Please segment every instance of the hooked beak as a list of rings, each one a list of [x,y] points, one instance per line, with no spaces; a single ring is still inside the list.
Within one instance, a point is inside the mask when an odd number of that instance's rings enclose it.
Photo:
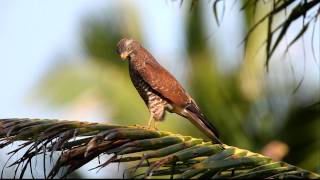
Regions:
[[[129,51],[129,52],[126,51],[120,54],[121,59],[126,60],[127,60],[129,56],[133,51]]]
[[[129,55],[129,53],[125,52],[124,52],[120,54],[121,59],[126,60]]]

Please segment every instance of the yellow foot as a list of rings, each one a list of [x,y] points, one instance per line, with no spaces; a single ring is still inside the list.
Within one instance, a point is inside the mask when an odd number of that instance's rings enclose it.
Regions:
[[[158,129],[156,125],[156,121],[154,119],[153,122],[150,124],[149,125],[148,129],[151,130],[156,130],[157,132]]]
[[[134,127],[145,129],[148,129],[148,126],[135,124]]]
[[[153,130],[158,131],[159,129],[157,127],[153,126],[149,127],[151,126],[145,125],[139,125],[135,124],[137,125],[132,125],[135,127],[148,130]]]
[[[145,125],[141,125],[135,124],[134,127],[140,128],[148,130],[153,130],[158,131],[158,127],[157,129],[156,124],[157,123],[151,116],[150,118],[147,125],[143,126]]]
[[[157,131],[160,130],[156,127],[147,127],[148,130],[153,130]]]

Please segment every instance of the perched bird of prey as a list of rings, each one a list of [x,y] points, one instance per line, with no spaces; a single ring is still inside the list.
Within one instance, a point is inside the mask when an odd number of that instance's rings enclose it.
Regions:
[[[147,106],[150,112],[150,118],[148,124],[148,128],[155,128],[155,121],[162,121],[164,118],[166,110],[167,111],[181,115],[189,120],[212,140],[218,143],[222,143],[218,138],[218,132],[215,127],[211,124],[200,110],[197,104],[174,77],[164,68],[160,65],[152,55],[135,40],[128,38],[122,38],[117,45],[117,52],[123,60],[128,60],[129,64],[129,71],[132,82]]]

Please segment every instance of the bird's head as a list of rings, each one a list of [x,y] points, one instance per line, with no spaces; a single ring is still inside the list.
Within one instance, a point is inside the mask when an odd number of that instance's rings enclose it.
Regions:
[[[136,41],[134,39],[128,38],[124,38],[120,40],[117,45],[117,52],[123,60],[128,60],[131,54],[135,52],[140,46],[140,44]]]

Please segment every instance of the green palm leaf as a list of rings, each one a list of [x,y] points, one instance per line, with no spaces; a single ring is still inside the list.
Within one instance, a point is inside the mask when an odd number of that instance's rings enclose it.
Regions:
[[[279,46],[280,43],[284,38],[288,31],[294,23],[300,19],[302,19],[302,26],[298,28],[299,32],[290,42],[287,46],[286,52],[295,42],[302,37],[306,31],[310,28],[309,24],[317,25],[317,21],[320,16],[320,0],[309,0],[311,1],[303,0],[274,0],[270,1],[254,0],[243,0],[240,2],[244,5],[239,9],[246,11],[247,15],[252,16],[252,17],[257,16],[259,21],[252,23],[252,26],[249,30],[244,40],[245,45],[247,45],[248,40],[255,30],[264,23],[267,22],[267,29],[265,42],[262,44],[266,44],[266,61],[265,63],[267,70],[268,68],[271,57]],[[225,4],[223,4],[222,8],[217,8],[217,4],[220,2],[227,3],[227,1],[223,0],[214,0],[211,4],[213,10],[213,14],[216,21],[219,26],[221,24],[221,20],[218,18],[219,16],[218,10],[221,10],[221,17],[225,12]],[[270,9],[267,13],[261,17],[258,18],[257,12],[258,6],[262,6]],[[191,1],[187,1],[190,6],[193,10],[197,4],[198,6],[198,1],[195,0]],[[280,24],[272,19],[279,19],[280,14],[285,14]],[[313,37],[310,43],[313,47]],[[312,51],[314,58],[316,55]],[[250,10],[252,14],[248,14]],[[232,2],[236,4],[236,1]]]
[[[31,160],[38,155],[42,154],[52,160],[53,152],[60,152],[59,157],[55,164],[46,178],[55,178],[61,170],[65,168],[67,169],[61,177],[65,177],[88,162],[102,154],[114,154],[111,158],[105,162],[101,162],[99,166],[94,168],[102,168],[111,163],[122,162],[133,162],[133,165],[126,170],[128,176],[134,178],[152,178],[156,177],[169,178],[250,178],[286,178],[290,177],[297,178],[320,178],[320,175],[302,169],[283,162],[274,162],[268,157],[242,149],[226,145],[215,144],[188,136],[184,136],[163,131],[157,131],[145,129],[137,126],[121,126],[102,123],[97,123],[73,121],[40,119],[0,119],[0,149],[16,141],[23,141],[18,148],[8,153],[12,156],[26,148],[26,152],[8,167],[15,166],[16,170],[20,167],[22,169],[19,175],[22,178],[28,166],[31,165]]]

